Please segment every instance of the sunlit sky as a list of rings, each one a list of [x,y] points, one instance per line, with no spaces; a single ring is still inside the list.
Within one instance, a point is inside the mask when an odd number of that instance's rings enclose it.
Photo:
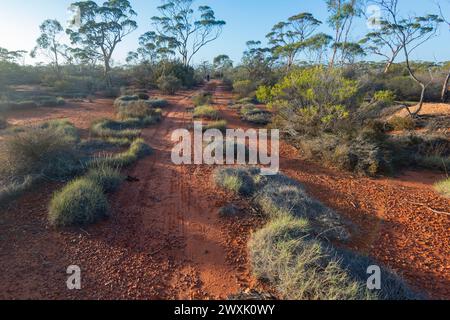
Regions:
[[[324,0],[198,0],[197,5],[209,5],[215,10],[217,18],[223,19],[227,22],[222,35],[217,41],[200,51],[194,62],[198,63],[204,60],[210,60],[219,54],[227,54],[235,61],[239,61],[245,48],[245,42],[249,40],[264,40],[266,35],[274,24],[300,12],[312,12],[316,18],[325,22],[328,15]],[[21,49],[31,51],[39,34],[39,26],[42,21],[49,18],[56,19],[65,25],[69,15],[67,8],[74,1],[66,0],[0,0],[0,46],[12,50]],[[115,63],[123,63],[128,52],[136,49],[138,36],[151,29],[150,18],[157,14],[156,6],[160,5],[160,0],[131,0],[134,9],[138,14],[137,20],[139,28],[119,45],[114,55]],[[439,36],[417,50],[413,58],[423,60],[437,61],[450,60],[450,33],[447,27],[441,26]],[[406,14],[412,14],[437,13],[437,1],[450,4],[450,0],[400,0],[401,10]],[[365,21],[361,19],[354,27],[353,36],[354,40],[360,39],[368,30]],[[331,33],[325,23],[319,31]],[[40,61],[27,57],[26,63],[34,63]],[[446,5],[445,11],[450,13],[450,5]]]

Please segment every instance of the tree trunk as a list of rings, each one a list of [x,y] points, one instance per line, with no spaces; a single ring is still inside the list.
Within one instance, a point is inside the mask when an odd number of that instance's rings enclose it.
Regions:
[[[383,73],[386,74],[387,74],[393,64],[395,58],[391,58],[387,63],[386,65]]]
[[[110,62],[109,58],[105,58],[104,65],[104,76],[107,89],[112,87],[112,82],[110,76],[110,72],[111,68],[110,66]]]
[[[448,90],[450,79],[450,71],[449,71],[444,82],[441,95],[441,100],[444,104],[447,101],[448,97]]]

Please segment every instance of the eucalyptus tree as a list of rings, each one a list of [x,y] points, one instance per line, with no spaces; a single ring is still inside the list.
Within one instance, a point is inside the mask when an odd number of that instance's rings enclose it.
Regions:
[[[110,76],[112,56],[119,43],[137,28],[137,24],[134,19],[136,14],[128,0],[109,0],[100,5],[93,1],[82,1],[73,3],[72,6],[78,8],[80,13],[79,21],[80,25],[73,24],[67,31],[73,44],[80,46],[83,52],[95,56],[100,56],[104,66],[104,75],[108,88],[112,85]]]
[[[27,51],[22,50],[12,51],[10,51],[7,49],[0,47],[0,62],[17,63],[20,58],[21,60],[26,52]]]
[[[401,48],[405,61],[406,68],[411,79],[420,86],[421,90],[419,104],[417,110],[413,112],[406,106],[408,112],[412,117],[416,117],[422,109],[427,88],[432,82],[432,78],[428,81],[422,79],[418,76],[411,63],[411,55],[414,51],[436,35],[439,24],[443,21],[437,14],[429,14],[422,16],[411,16],[403,17],[398,8],[398,0],[372,0],[372,2],[380,7],[382,11],[382,23],[390,30],[390,34],[397,39],[398,43]]]
[[[329,26],[334,30],[334,34],[332,48],[332,55],[330,61],[330,66],[333,67],[338,61],[340,52],[340,60],[341,62],[351,54],[354,53],[361,53],[361,50],[355,50],[359,45],[355,43],[351,43],[350,38],[354,23],[355,18],[360,17],[362,12],[360,6],[363,0],[326,0],[327,7],[330,14],[328,21]]]
[[[213,60],[213,65],[215,70],[219,73],[220,77],[223,77],[225,72],[230,69],[233,68],[233,62],[228,55],[227,55],[224,54],[216,56]]]
[[[310,46],[311,46],[319,40],[314,37],[315,30],[323,23],[318,20],[310,13],[303,12],[305,13],[300,13],[291,17],[286,21],[277,23],[272,29],[270,33],[266,36],[270,45],[272,45],[272,49],[275,55],[286,59],[287,69],[290,70],[298,55]]]
[[[159,37],[172,44],[179,55],[184,66],[188,67],[192,61],[193,57],[205,46],[219,38],[226,21],[216,19],[215,14],[212,8],[208,6],[201,6],[194,10],[194,0],[164,0],[162,5],[158,7],[160,15],[152,18],[153,24]]]
[[[172,38],[168,37],[163,37],[159,35],[153,31],[149,31],[142,35],[139,39],[139,48],[134,52],[129,52],[127,60],[128,62],[133,60],[142,62],[153,63],[160,60],[167,60],[176,55],[175,51],[176,47]]]
[[[389,23],[381,19],[378,23],[379,29],[375,31],[370,32],[361,40],[361,44],[370,52],[376,55],[380,56],[384,58],[386,63],[383,72],[384,74],[388,73],[391,67],[403,49],[403,42],[397,35],[390,27]]]
[[[61,43],[61,39],[64,34],[64,29],[58,20],[54,20],[48,19],[41,24],[39,28],[41,33],[36,42],[36,46],[30,53],[31,57],[35,58],[38,54],[42,54],[50,60],[53,67],[58,77],[62,76],[61,75],[61,60],[68,57],[68,47]]]

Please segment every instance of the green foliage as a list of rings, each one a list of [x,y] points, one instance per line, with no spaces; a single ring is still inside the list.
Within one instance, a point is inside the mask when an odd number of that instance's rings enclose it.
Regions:
[[[213,98],[212,93],[203,91],[200,91],[199,93],[194,96],[192,100],[195,106],[209,105],[213,103]]]
[[[410,130],[414,130],[416,126],[415,120],[410,117],[406,117],[394,116],[388,122],[391,127],[395,130],[397,131]]]
[[[207,105],[203,106],[200,106],[195,108],[194,111],[194,115],[193,113],[194,118],[201,118],[215,120],[219,119],[220,116],[218,110],[217,111],[214,107]]]
[[[91,166],[97,167],[101,166],[120,167],[125,167],[129,166],[133,164],[140,159],[144,157],[152,154],[152,149],[147,145],[143,139],[135,139],[132,143],[127,151],[111,156],[96,159],[92,161]]]
[[[89,170],[85,177],[86,178],[94,182],[101,187],[103,191],[107,193],[116,191],[124,180],[124,176],[121,174],[119,169],[115,168],[105,165],[100,165],[96,167]]]
[[[55,193],[50,203],[48,217],[50,224],[57,227],[63,227],[85,225],[94,223],[103,218],[108,217],[108,203],[101,187],[91,180],[86,178],[82,178],[71,182],[59,192]]]
[[[255,189],[255,184],[252,177],[249,172],[245,169],[236,169],[227,168],[223,169],[217,170],[214,176],[217,185],[227,190],[241,195],[248,196],[254,193]]]
[[[233,88],[234,92],[238,94],[240,98],[243,98],[248,97],[253,94],[256,88],[255,84],[250,80],[238,80],[240,81],[235,81],[233,84]]]
[[[374,100],[378,102],[381,102],[388,106],[392,105],[395,102],[396,96],[394,92],[390,90],[383,90],[375,92],[374,96]]]
[[[444,196],[448,198],[450,198],[450,178],[446,178],[448,179],[439,182],[434,185],[434,187],[436,190],[436,191],[440,193]]]
[[[367,270],[369,266],[379,264],[366,257],[349,251],[334,248],[329,244],[311,235],[312,224],[306,219],[300,219],[287,216],[282,216],[271,221],[262,229],[253,234],[249,243],[250,258],[254,275],[259,279],[268,280],[277,290],[283,299],[305,300],[397,300],[417,299],[421,297],[415,293],[397,276],[389,270],[382,268],[383,279],[381,290],[371,291],[367,289]]]
[[[97,121],[92,125],[91,130],[94,135],[98,137],[105,138],[117,138],[122,139],[120,138],[134,139],[141,135],[141,131],[135,128],[135,126],[130,126],[128,121],[116,121],[107,119],[105,120],[101,120]]]
[[[259,86],[256,92],[256,97],[259,102],[264,103],[269,103],[271,100],[271,88],[263,85],[264,86]]]
[[[166,76],[162,75],[158,80],[158,87],[163,93],[172,95],[176,93],[181,88],[182,84],[181,80],[176,77],[171,75]]]
[[[219,130],[223,132],[226,132],[228,122],[224,120],[219,120],[221,121],[216,121],[209,123],[205,126],[204,126],[203,130],[207,131],[205,130],[215,129]]]
[[[19,128],[15,131],[5,136],[3,143],[2,151],[0,155],[0,176],[4,178],[17,177],[35,174],[43,174],[50,177],[57,178],[61,178],[73,175],[80,170],[80,163],[76,155],[75,144],[79,139],[77,130],[68,122],[64,121],[52,121],[35,127],[27,127]]]

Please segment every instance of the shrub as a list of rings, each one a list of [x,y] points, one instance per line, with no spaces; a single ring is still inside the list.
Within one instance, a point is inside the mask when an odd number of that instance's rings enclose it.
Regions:
[[[252,94],[253,94],[256,88],[255,84],[250,80],[242,80],[238,81],[233,82],[233,88],[234,92],[238,94],[240,98],[243,98],[248,97]]]
[[[83,178],[74,181],[70,183],[60,191],[54,194],[50,204],[48,217],[51,225],[58,227],[62,227],[91,224],[103,218],[107,217],[108,209],[108,203],[101,187],[91,180]]]
[[[92,133],[96,136],[103,138],[134,139],[140,136],[141,131],[136,129],[130,129],[130,123],[125,121],[126,122],[121,122],[108,119],[103,120],[95,121],[91,128]]]
[[[393,129],[397,131],[410,130],[414,130],[416,125],[414,120],[410,117],[404,117],[394,116],[389,120],[389,124]]]
[[[5,136],[0,156],[0,177],[14,177],[35,174],[42,174],[54,178],[61,178],[71,176],[80,170],[80,164],[76,152],[74,143],[77,139],[76,129],[67,122],[51,122],[35,127],[25,127],[21,128],[9,135]]]
[[[316,234],[320,234],[324,237],[329,237],[341,240],[347,240],[349,235],[340,216],[330,209],[326,207],[320,202],[309,197],[303,186],[296,181],[282,175],[268,176],[263,186],[259,186],[255,200],[259,205],[264,213],[273,219],[284,216],[291,216],[308,219],[313,227]]]
[[[255,190],[255,184],[250,172],[248,169],[244,169],[224,168],[216,171],[214,176],[216,184],[221,187],[229,191],[246,196],[252,195]]]
[[[168,106],[169,104],[167,100],[161,99],[155,99],[153,100],[149,100],[148,102],[150,106],[150,107],[155,108],[164,108]]]
[[[383,90],[381,91],[377,91],[374,95],[374,99],[376,102],[380,102],[388,106],[392,105],[395,101],[396,97],[394,92],[389,90]]]
[[[118,114],[119,118],[123,119],[134,118],[143,118],[151,115],[152,111],[151,112],[151,107],[148,102],[149,101],[142,100],[138,100],[136,101],[132,101],[120,104],[118,108]]]
[[[135,163],[139,159],[152,154],[152,149],[147,145],[143,139],[135,139],[132,143],[127,151],[120,153],[116,155],[96,159],[92,161],[90,165],[94,167],[105,166],[116,167],[124,167],[129,166]]]
[[[260,112],[262,113],[252,114],[247,116],[243,118],[243,120],[254,124],[261,125],[266,125],[270,123],[272,118],[270,113],[264,112]]]
[[[442,181],[435,184],[434,187],[437,191],[446,197],[450,198],[450,178],[446,178],[448,179]]]
[[[271,221],[266,227],[252,235],[249,245],[250,257],[254,275],[258,278],[270,281],[275,287],[284,299],[301,300],[334,300],[397,299],[413,299],[418,297],[403,282],[403,281],[388,270],[382,269],[383,275],[382,289],[378,291],[369,291],[366,286],[368,266],[378,264],[366,257],[347,251],[335,250],[329,245],[310,235],[311,224],[307,220],[283,216]]]
[[[204,126],[203,130],[205,131],[211,129],[215,129],[219,130],[223,132],[225,132],[227,128],[227,121],[223,120],[218,121],[212,122]]]
[[[105,165],[101,165],[94,168],[90,169],[85,177],[90,180],[94,182],[101,187],[103,191],[107,193],[116,191],[124,180],[124,178],[121,174],[119,169],[115,168]]]
[[[199,93],[192,98],[192,100],[195,106],[199,106],[212,104],[213,102],[213,98],[212,93],[203,91],[200,91]]]
[[[181,80],[176,77],[171,75],[166,76],[162,75],[158,80],[158,88],[164,93],[172,95],[176,93],[181,88],[182,84]]]
[[[17,176],[10,179],[0,179],[0,205],[2,205],[13,199],[18,197],[24,192],[30,189],[43,178],[39,173],[34,175]]]
[[[3,129],[4,129],[8,126],[8,122],[7,121],[4,117],[0,116],[0,130]]]
[[[200,106],[195,108],[194,111],[194,115],[193,113],[194,118],[202,118],[216,120],[219,118],[219,114],[218,110],[217,110],[211,106],[207,105],[203,106]]]

